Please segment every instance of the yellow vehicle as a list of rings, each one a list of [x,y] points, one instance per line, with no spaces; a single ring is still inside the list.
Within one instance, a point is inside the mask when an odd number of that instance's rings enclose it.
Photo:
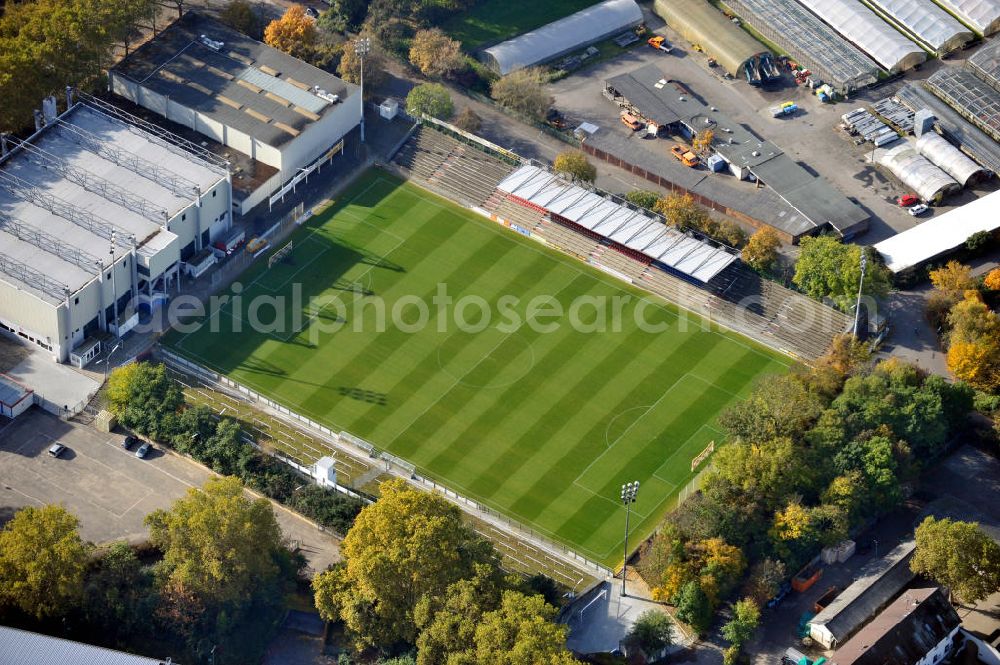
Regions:
[[[644,125],[639,119],[632,115],[628,113],[621,113],[621,122],[634,131],[641,129]]]
[[[693,168],[697,167],[700,163],[699,157],[693,152],[686,147],[678,144],[671,147],[671,152],[675,158],[682,162],[685,166]]]

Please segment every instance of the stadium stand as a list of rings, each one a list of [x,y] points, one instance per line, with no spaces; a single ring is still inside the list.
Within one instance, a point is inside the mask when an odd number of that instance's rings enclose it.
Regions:
[[[823,355],[829,347],[832,338],[850,328],[852,319],[840,312],[760,276],[738,262],[732,262],[705,283],[666,272],[641,253],[615,246],[600,234],[552,214],[532,203],[496,188],[515,168],[503,161],[426,125],[418,130],[396,155],[395,162],[413,178],[433,191],[484,211],[517,231],[544,241],[548,245],[586,262],[760,342],[808,361]]]
[[[481,205],[493,192],[496,184],[513,170],[511,166],[436,130],[421,126],[397,154],[395,161],[429,188],[447,197],[471,206]]]

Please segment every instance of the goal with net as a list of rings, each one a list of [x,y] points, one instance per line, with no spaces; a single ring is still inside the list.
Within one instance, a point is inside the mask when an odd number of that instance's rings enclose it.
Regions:
[[[279,262],[290,262],[290,258],[293,247],[293,242],[289,241],[288,243],[273,253],[269,259],[268,268],[271,268]]]

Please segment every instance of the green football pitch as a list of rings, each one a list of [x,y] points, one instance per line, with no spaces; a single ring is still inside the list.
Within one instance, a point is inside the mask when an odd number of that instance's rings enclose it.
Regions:
[[[462,42],[467,51],[487,43],[495,43],[537,28],[581,10],[596,3],[597,0],[549,0],[542,2],[523,0],[483,0],[467,10],[457,13],[443,25],[444,31],[454,38]]]
[[[285,262],[258,261],[229,291],[230,299],[185,332],[173,331],[164,342],[181,353],[336,431],[345,430],[415,464],[419,472],[507,515],[599,562],[611,565],[621,556],[624,517],[619,495],[622,482],[642,482],[633,514],[633,544],[652,530],[693,475],[691,460],[712,443],[723,444],[716,418],[727,405],[747,393],[760,374],[784,372],[792,361],[541,245],[381,171],[367,172],[329,208],[292,234],[293,249]]]

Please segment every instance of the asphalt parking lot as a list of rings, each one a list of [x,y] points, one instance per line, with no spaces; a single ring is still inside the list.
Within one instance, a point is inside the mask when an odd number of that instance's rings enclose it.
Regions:
[[[90,427],[61,420],[34,407],[0,430],[0,522],[6,521],[20,507],[60,503],[79,517],[82,537],[96,543],[118,540],[141,541],[148,535],[142,521],[148,513],[161,508],[167,508],[190,488],[200,486],[212,475],[211,471],[181,456],[156,448],[144,460],[136,459],[134,452],[121,449],[122,435],[102,433]],[[301,547],[314,571],[320,571],[339,559],[339,544],[335,538],[292,512],[275,505],[276,516],[287,538]],[[58,459],[48,455],[47,450],[56,441],[68,448]]]

